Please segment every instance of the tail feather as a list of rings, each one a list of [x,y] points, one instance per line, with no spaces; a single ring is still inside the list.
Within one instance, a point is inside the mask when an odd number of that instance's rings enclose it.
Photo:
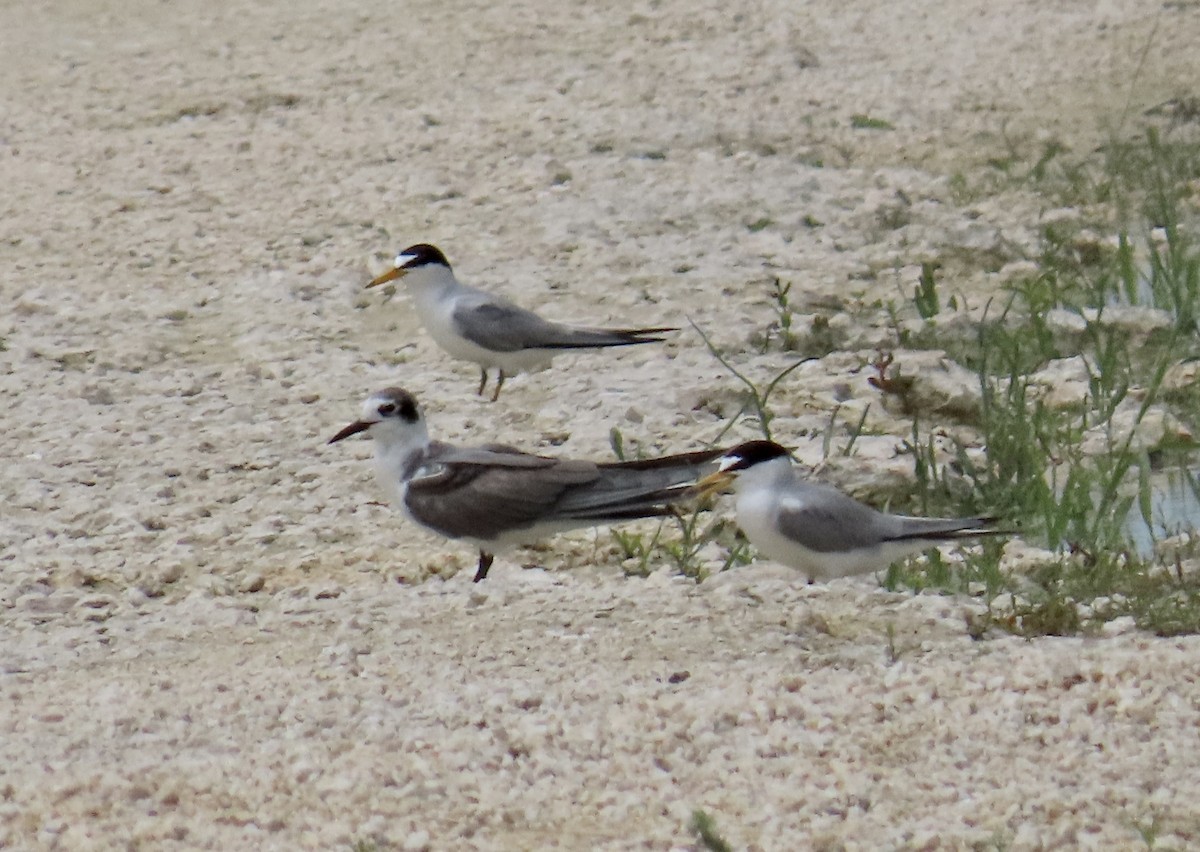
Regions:
[[[635,345],[665,341],[667,339],[656,335],[679,331],[677,327],[658,327],[635,329],[612,329],[572,327],[569,336],[560,340],[539,344],[539,348],[552,349],[599,348]]]
[[[997,519],[992,516],[982,516],[974,518],[954,519],[933,519],[907,518],[901,532],[888,537],[888,541],[939,541],[1013,534],[1011,530],[993,527]]]
[[[582,511],[561,516],[563,520],[576,521],[586,521],[592,523],[613,523],[621,521],[670,516],[676,513],[673,505],[652,502],[648,503],[605,510]]]
[[[723,453],[719,448],[657,458],[600,464],[600,478],[563,497],[556,509],[558,517],[580,520],[589,519],[618,519],[632,517],[657,516],[670,513],[670,505],[690,498],[689,486],[714,469],[714,460]]]
[[[727,448],[712,448],[708,449],[675,454],[665,456],[604,463],[600,464],[600,468],[638,471],[657,470],[672,470],[677,469],[685,470],[694,475],[701,476],[709,472],[706,464],[722,456],[727,452]]]

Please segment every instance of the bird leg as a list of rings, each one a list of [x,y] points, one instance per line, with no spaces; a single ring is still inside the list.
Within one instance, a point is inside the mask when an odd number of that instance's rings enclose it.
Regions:
[[[486,387],[488,376],[486,367],[481,367],[481,381],[477,393],[478,396],[482,396]]]
[[[492,398],[492,402],[497,401],[501,389],[504,383],[506,377],[504,372],[501,368],[498,372],[498,378]]]
[[[491,553],[480,550],[478,566],[477,571],[472,581],[477,583],[486,578],[495,556]]]

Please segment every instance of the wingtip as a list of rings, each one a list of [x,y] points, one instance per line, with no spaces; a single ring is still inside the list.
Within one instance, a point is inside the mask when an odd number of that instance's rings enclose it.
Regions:
[[[672,327],[661,327],[638,329],[620,329],[566,326],[567,336],[563,339],[541,344],[536,348],[555,349],[590,349],[611,348],[660,342],[664,342],[668,339],[657,335],[680,330]]]
[[[671,333],[680,331],[680,327],[650,327],[652,328],[629,329],[624,331],[628,334],[636,336],[642,336],[654,334],[660,334]]]

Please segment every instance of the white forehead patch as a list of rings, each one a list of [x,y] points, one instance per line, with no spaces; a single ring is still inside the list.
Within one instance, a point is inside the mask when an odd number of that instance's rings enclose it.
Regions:
[[[411,261],[415,259],[416,255],[407,254],[401,253],[396,256],[394,260],[394,266],[397,268],[401,268]]]
[[[722,472],[726,471],[731,467],[741,462],[742,460],[740,456],[725,456],[720,462],[718,470]]]
[[[362,420],[372,420],[378,417],[378,409],[379,405],[386,401],[383,397],[371,396],[364,402],[362,411],[363,415]]]

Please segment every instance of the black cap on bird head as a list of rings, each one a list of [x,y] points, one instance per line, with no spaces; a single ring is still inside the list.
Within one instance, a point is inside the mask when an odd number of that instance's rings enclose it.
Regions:
[[[720,469],[727,472],[734,472],[748,469],[758,464],[783,457],[791,458],[791,454],[787,449],[772,441],[762,440],[754,440],[738,445],[730,450],[723,456]]]
[[[399,252],[395,260],[396,267],[411,270],[424,266],[435,265],[450,267],[447,259],[443,252],[431,244],[422,243],[410,246]]]

